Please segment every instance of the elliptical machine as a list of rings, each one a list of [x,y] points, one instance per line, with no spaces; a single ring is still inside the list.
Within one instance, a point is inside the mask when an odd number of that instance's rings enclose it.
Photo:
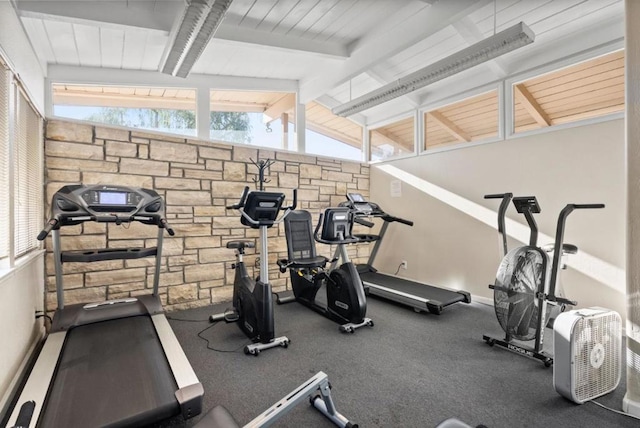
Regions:
[[[285,232],[289,258],[276,261],[282,273],[289,269],[293,291],[293,295],[282,297],[278,294],[276,300],[278,304],[282,304],[297,301],[326,317],[340,324],[339,331],[353,333],[360,327],[374,325],[373,321],[366,317],[366,300],[364,287],[355,266],[350,260],[345,245],[359,241],[351,233],[353,221],[357,220],[349,208],[327,208],[321,216],[313,233],[311,215],[308,211],[301,210],[292,212],[285,220]],[[337,246],[333,260],[317,254],[314,241]],[[317,294],[324,284],[326,291],[326,304],[317,301]],[[322,225],[322,234],[318,236],[319,229]],[[343,264],[336,266],[341,258]],[[326,268],[327,263],[331,263],[329,269]]]
[[[498,232],[504,252],[504,257],[500,263],[494,284],[488,287],[494,290],[494,307],[497,318],[506,335],[503,340],[483,335],[483,340],[491,346],[496,345],[516,353],[541,361],[547,368],[553,364],[553,357],[543,351],[544,330],[547,324],[551,324],[558,313],[564,311],[567,306],[576,306],[577,302],[564,298],[558,280],[558,270],[567,268],[561,262],[561,256],[577,253],[578,249],[575,245],[563,243],[566,218],[575,209],[591,209],[604,208],[604,204],[568,204],[561,211],[558,218],[554,245],[537,246],[538,230],[533,214],[541,213],[540,207],[535,197],[513,197],[512,193],[485,195],[484,199],[502,199],[498,212]],[[529,245],[508,250],[505,222],[505,214],[511,199],[518,213],[524,215],[530,230]],[[533,348],[513,342],[514,338],[520,341],[535,341]],[[549,253],[554,254],[551,262]]]
[[[232,267],[235,271],[233,295],[233,307],[223,313],[209,316],[210,322],[215,322],[223,320],[228,323],[236,322],[247,337],[256,343],[245,346],[244,353],[258,356],[261,351],[279,346],[288,347],[290,340],[284,336],[275,338],[273,310],[273,300],[271,286],[268,279],[268,246],[267,229],[282,221],[295,209],[297,202],[297,190],[293,190],[293,202],[291,206],[283,207],[285,197],[284,193],[259,191],[249,191],[249,187],[245,187],[239,203],[225,208],[238,210],[241,214],[241,223],[254,229],[260,229],[260,273],[256,280],[252,279],[247,272],[243,259],[245,248],[255,248],[253,241],[231,241],[227,243],[227,248],[236,250],[236,262]],[[280,219],[276,219],[280,211],[284,211]]]

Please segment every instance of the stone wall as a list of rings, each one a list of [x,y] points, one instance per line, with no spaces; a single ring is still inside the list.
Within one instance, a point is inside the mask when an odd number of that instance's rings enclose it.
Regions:
[[[136,130],[93,125],[70,121],[48,120],[46,128],[45,153],[46,210],[53,194],[63,185],[80,183],[127,185],[154,189],[166,199],[168,220],[175,230],[174,238],[165,234],[160,285],[161,298],[168,310],[202,306],[230,300],[232,293],[234,251],[225,247],[228,241],[247,238],[257,241],[258,231],[242,226],[237,212],[226,210],[224,206],[236,203],[245,185],[254,188],[253,180],[258,170],[248,159],[276,159],[267,175],[272,181],[265,186],[267,190],[281,189],[291,202],[292,189],[298,188],[298,207],[313,212],[315,221],[319,212],[344,200],[346,191],[357,191],[369,196],[369,167],[365,164],[273,150],[191,139]],[[153,283],[153,258],[64,264],[65,304],[105,300],[149,293]],[[101,223],[87,223],[62,229],[62,250],[155,246],[157,229],[137,223],[125,227]],[[288,274],[280,274],[275,261],[280,257],[287,257],[284,227],[269,229],[269,255],[270,277],[275,291],[288,287]],[[51,241],[49,237],[46,242],[47,311],[56,309],[55,280]],[[348,250],[355,261],[365,261],[369,252],[368,245],[351,245]],[[334,250],[318,243],[318,253],[330,256]],[[249,251],[245,259],[248,266],[255,266],[256,256]]]

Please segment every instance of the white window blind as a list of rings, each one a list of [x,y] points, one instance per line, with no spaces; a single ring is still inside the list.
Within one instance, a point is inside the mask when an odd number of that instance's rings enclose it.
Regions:
[[[14,154],[15,228],[15,257],[19,257],[38,247],[37,235],[42,226],[42,175],[40,141],[41,131],[41,119],[29,103],[21,91],[15,91],[19,93],[17,101],[17,118]]]
[[[10,222],[9,213],[10,200],[9,183],[9,94],[9,87],[10,77],[9,72],[0,62],[0,260],[5,259],[9,256],[9,226]]]

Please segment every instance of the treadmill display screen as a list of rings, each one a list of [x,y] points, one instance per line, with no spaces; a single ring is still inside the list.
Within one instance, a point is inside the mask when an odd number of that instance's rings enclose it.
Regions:
[[[350,193],[347,195],[350,200],[355,203],[359,203],[366,202],[364,198],[361,194],[357,193]]]
[[[104,192],[100,191],[102,192],[98,192],[99,196],[99,204],[104,205],[127,205],[127,192]]]

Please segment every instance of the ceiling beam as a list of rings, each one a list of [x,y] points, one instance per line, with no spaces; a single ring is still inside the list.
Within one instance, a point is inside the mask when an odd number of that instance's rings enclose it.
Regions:
[[[455,138],[461,142],[467,142],[471,141],[471,137],[461,129],[439,112],[435,111],[432,111],[426,114],[434,120],[434,121]]]
[[[305,103],[316,98],[322,94],[397,54],[443,29],[452,23],[487,4],[491,0],[458,0],[456,1],[440,1],[431,6],[417,3],[413,3],[413,7],[405,7],[395,14],[389,17],[376,29],[350,46],[351,54],[338,68],[330,64],[323,70],[318,70],[316,77],[300,81],[300,93],[301,101]],[[425,64],[429,62],[429,58],[425,58]]]
[[[362,148],[362,143],[361,139],[354,138],[350,136],[337,131],[324,125],[321,125],[307,120],[306,123],[307,128],[315,132],[342,142],[347,144],[356,148]]]
[[[538,124],[544,127],[551,125],[551,121],[546,113],[531,94],[526,88],[523,84],[518,84],[514,86],[514,92],[519,101],[523,104],[524,107],[527,111]]]
[[[315,101],[330,110],[334,107],[342,104],[334,98],[328,95],[323,95],[314,100]],[[363,127],[367,124],[367,119],[363,114],[358,113],[350,116],[346,119],[350,120],[359,125]]]
[[[59,83],[97,85],[103,86],[107,83],[111,85],[154,87],[166,88],[170,87],[197,88],[214,88],[221,90],[253,91],[293,92],[297,91],[297,81],[286,79],[259,78],[249,77],[197,74],[193,73],[184,79],[175,77],[154,71],[138,70],[127,70],[110,68],[57,65],[49,64],[47,72],[48,82]]]
[[[375,80],[381,85],[383,86],[398,79],[396,79],[384,70],[377,66],[370,69],[365,72],[365,73]],[[410,94],[405,94],[402,98],[408,101],[412,107],[416,108],[420,106],[420,98],[415,92]]]
[[[329,58],[345,59],[349,57],[348,47],[344,44],[331,42],[320,42],[315,40],[299,37],[294,37],[276,33],[263,31],[231,25],[225,25],[223,21],[214,37],[217,40],[223,40],[231,42],[244,43],[262,46],[279,50],[295,51],[323,56]]]
[[[467,16],[452,24],[452,26],[469,45],[472,45],[486,38],[479,29],[477,25]],[[506,63],[499,58],[496,58],[485,63],[495,72],[497,78],[504,78],[507,74]]]
[[[263,113],[263,122],[267,123],[277,119],[281,117],[281,115],[291,110],[295,107],[296,95],[297,94],[291,93],[282,97],[274,103],[266,108],[266,109]]]
[[[54,105],[90,106],[101,107],[143,108],[151,108],[183,110],[195,110],[196,104],[195,99],[176,98],[172,98],[153,96],[146,96],[119,94],[116,93],[112,94],[107,93],[71,91],[54,91],[53,96]]]
[[[78,1],[51,0],[46,1],[14,0],[20,16],[73,23],[94,25],[98,23],[122,27],[129,27],[160,31],[167,35],[171,30],[176,16],[185,6],[185,1],[158,1],[154,2],[146,1],[110,0]]]

